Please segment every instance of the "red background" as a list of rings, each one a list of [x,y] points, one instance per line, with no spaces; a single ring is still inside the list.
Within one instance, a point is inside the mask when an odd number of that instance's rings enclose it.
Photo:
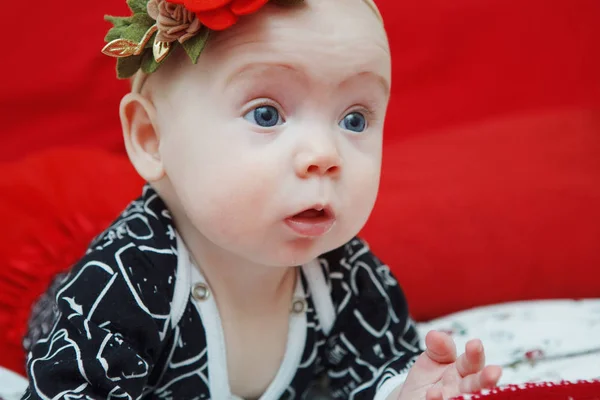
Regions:
[[[408,296],[415,318],[426,319],[473,306],[520,299],[600,296],[600,30],[600,3],[596,0],[395,0],[379,1],[385,17],[393,53],[393,91],[386,128],[384,167],[380,198],[364,234],[378,255],[393,268]],[[140,181],[122,158],[122,144],[117,108],[128,83],[114,79],[114,61],[99,53],[108,24],[102,20],[103,13],[122,14],[128,10],[122,0],[82,2],[9,2],[2,10],[13,17],[4,19],[4,32],[19,32],[6,40],[0,68],[0,202],[5,227],[0,237],[3,272],[16,261],[34,278],[38,269],[63,267],[64,257],[77,257],[95,229],[100,229],[128,200]],[[98,152],[62,151],[38,154],[39,150],[68,147],[102,149]],[[13,294],[22,305],[33,299],[42,286],[33,285],[26,295]],[[0,326],[15,327],[10,340],[17,340],[23,321],[1,320]],[[88,219],[79,233],[70,219],[75,213]],[[49,250],[33,257],[22,248],[39,246]],[[94,201],[99,189],[112,196],[109,202]],[[7,278],[2,282],[8,291],[18,286]],[[0,305],[7,314],[16,303]]]

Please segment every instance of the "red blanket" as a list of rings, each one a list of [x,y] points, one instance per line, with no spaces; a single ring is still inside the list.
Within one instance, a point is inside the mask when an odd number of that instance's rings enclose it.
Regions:
[[[600,380],[595,380],[591,381],[580,381],[574,382],[564,381],[560,383],[551,383],[547,382],[537,383],[530,383],[522,385],[509,385],[479,394],[458,397],[453,400],[473,400],[477,399],[488,400],[578,400],[600,400]]]

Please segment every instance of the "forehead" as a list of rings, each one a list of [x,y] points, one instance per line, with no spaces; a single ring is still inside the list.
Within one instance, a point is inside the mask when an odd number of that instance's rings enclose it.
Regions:
[[[306,0],[302,6],[294,7],[283,7],[275,5],[268,5],[258,13],[244,17],[230,29],[213,35],[200,58],[198,66],[204,76],[230,73],[249,64],[263,63],[289,65],[306,70],[309,74],[325,79],[333,75],[337,76],[370,73],[377,75],[390,84],[390,56],[387,38],[382,24],[365,0]]]

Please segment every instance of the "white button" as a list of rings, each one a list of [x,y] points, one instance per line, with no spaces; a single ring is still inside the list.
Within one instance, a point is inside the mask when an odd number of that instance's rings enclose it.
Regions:
[[[195,299],[199,301],[203,301],[207,300],[210,296],[210,290],[208,286],[206,284],[202,283],[199,283],[195,284],[192,290],[192,294],[194,298]]]
[[[307,303],[305,299],[301,298],[295,298],[292,303],[291,312],[294,314],[301,314],[305,312],[307,308]]]

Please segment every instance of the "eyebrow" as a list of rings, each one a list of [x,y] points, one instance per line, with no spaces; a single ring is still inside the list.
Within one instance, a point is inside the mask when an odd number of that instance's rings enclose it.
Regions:
[[[289,64],[273,62],[254,62],[250,63],[244,64],[242,66],[237,68],[231,73],[227,77],[224,85],[229,86],[247,72],[251,72],[254,70],[259,70],[279,69],[297,74],[308,80],[308,76],[302,69],[302,68],[293,64]],[[390,91],[390,83],[384,76],[374,71],[366,70],[354,74],[348,77],[339,83],[339,86],[342,86],[348,82],[362,76],[371,77],[375,79],[381,87],[385,95],[389,97]]]
[[[244,74],[256,70],[258,71],[263,70],[276,69],[287,70],[297,74],[305,75],[301,70],[301,69],[293,65],[273,62],[255,62],[251,63],[244,64],[240,67],[236,68],[233,72],[228,75],[225,81],[225,85],[228,86],[238,79]]]
[[[383,90],[386,96],[389,96],[390,92],[390,82],[386,79],[380,74],[373,71],[364,71],[356,74],[344,80],[340,85],[342,85],[350,80],[355,79],[358,77],[363,76],[370,77],[374,78]]]

